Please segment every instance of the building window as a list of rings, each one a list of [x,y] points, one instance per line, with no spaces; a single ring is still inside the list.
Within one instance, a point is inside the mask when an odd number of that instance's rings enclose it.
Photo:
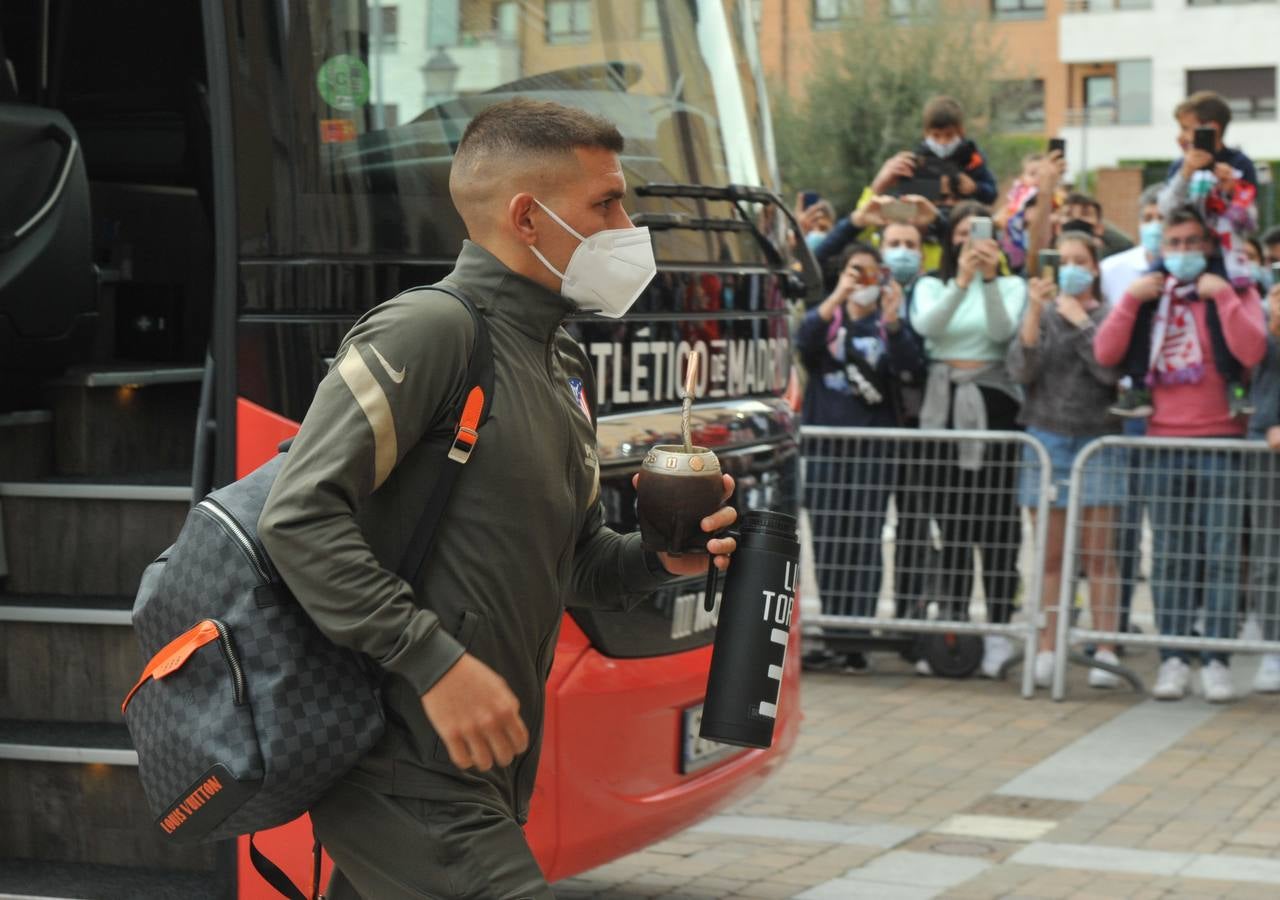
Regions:
[[[862,10],[861,0],[812,0],[812,16],[814,28],[842,28],[851,20],[859,16]]]
[[[1000,20],[1023,19],[1043,19],[1045,15],[1045,0],[992,0],[992,18]]]
[[[660,15],[657,5],[657,0],[643,0],[640,9],[640,15],[639,32],[642,39],[650,40],[659,37],[661,25]]]
[[[1234,120],[1261,120],[1268,121],[1277,119],[1276,92],[1276,67],[1258,67],[1250,68],[1203,70],[1188,70],[1187,75],[1187,90],[1189,94],[1203,90],[1215,91],[1228,101]]]
[[[1115,121],[1121,125],[1146,125],[1151,123],[1152,99],[1152,64],[1150,60],[1129,60],[1118,62],[1116,67],[1118,96]]]
[[[1043,131],[1045,124],[1045,87],[1042,78],[997,82],[994,86],[992,101],[992,119],[1002,131]]]
[[[938,0],[887,0],[888,4],[887,8],[890,17],[897,21],[902,22],[908,21],[914,18],[935,15],[938,10]]]
[[[1066,11],[1070,13],[1104,12],[1151,9],[1153,0],[1067,0]]]
[[[547,34],[547,41],[554,44],[586,42],[590,40],[592,32],[592,21],[591,0],[547,0],[546,12]]]
[[[517,0],[502,0],[493,4],[491,18],[492,30],[498,39],[505,41],[514,41],[518,38],[519,10]]]
[[[376,10],[379,16],[378,22],[380,30],[378,35],[382,51],[395,50],[399,43],[398,26],[399,22],[398,7],[383,5]]]

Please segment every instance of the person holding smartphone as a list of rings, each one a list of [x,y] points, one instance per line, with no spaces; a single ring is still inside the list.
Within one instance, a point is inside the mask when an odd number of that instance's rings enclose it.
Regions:
[[[1219,95],[1207,91],[1194,93],[1176,108],[1175,113],[1179,126],[1178,142],[1184,153],[1183,160],[1173,163],[1159,201],[1162,215],[1168,216],[1177,207],[1193,205],[1216,237],[1221,261],[1210,271],[1227,279],[1237,290],[1245,287],[1253,275],[1245,251],[1245,236],[1256,232],[1258,225],[1256,171],[1252,162],[1242,151],[1225,147],[1223,138],[1232,116],[1229,104]]]
[[[1046,251],[1040,267],[1044,275],[1029,282],[1029,300],[1015,341],[1008,347],[1007,362],[1011,377],[1026,390],[1019,420],[1048,451],[1052,464],[1052,480],[1057,489],[1050,506],[1042,585],[1046,618],[1033,666],[1036,684],[1047,688],[1053,679],[1056,608],[1061,581],[1069,483],[1073,463],[1085,446],[1097,437],[1120,432],[1121,419],[1108,413],[1119,372],[1096,361],[1092,341],[1107,312],[1098,291],[1099,255],[1095,242],[1086,234],[1068,232],[1058,239],[1056,251]],[[1110,447],[1086,470],[1081,501],[1080,554],[1089,580],[1094,630],[1114,631],[1118,606],[1118,578],[1113,542],[1115,515],[1125,493],[1122,458]],[[1035,515],[1039,507],[1040,470],[1036,454],[1024,446],[1020,502]],[[1120,684],[1117,676],[1101,669],[1090,669],[1089,682],[1092,687],[1111,688]],[[1118,665],[1114,646],[1099,643],[1094,659]]]
[[[902,425],[901,380],[918,380],[925,366],[922,344],[903,320],[904,291],[884,267],[879,252],[869,245],[854,243],[841,254],[838,284],[822,303],[807,313],[796,334],[795,345],[808,376],[803,405],[804,424],[872,428]],[[806,475],[806,505],[811,519],[817,582],[824,614],[874,616],[881,578],[881,534],[889,497],[896,483],[897,462],[890,442],[865,441],[857,456],[839,460],[809,460]],[[806,657],[806,665],[829,663],[820,651],[817,658]],[[858,669],[862,660],[849,660]]]
[[[1008,376],[1004,358],[1015,335],[1027,294],[1022,278],[1000,275],[1002,260],[987,207],[965,202],[953,209],[940,277],[923,276],[916,285],[911,319],[931,360],[919,422],[923,429],[1016,430],[1022,392]],[[989,620],[1001,624],[1010,621],[1018,579],[1016,564],[1021,531],[1016,489],[1017,449],[1014,444],[965,442],[943,444],[930,464],[919,466],[933,517],[943,531],[943,570],[951,580],[943,589],[949,617],[965,619],[973,586],[973,561],[970,548],[977,545],[982,554],[984,587]],[[1013,651],[1005,636],[988,635],[984,637],[983,675],[996,678]]]

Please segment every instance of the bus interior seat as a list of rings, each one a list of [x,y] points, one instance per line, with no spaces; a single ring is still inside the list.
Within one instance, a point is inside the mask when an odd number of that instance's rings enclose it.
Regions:
[[[110,278],[103,300],[105,323],[98,354],[115,359],[160,362],[196,362],[203,359],[211,331],[212,281],[212,133],[205,85],[204,56],[197,4],[144,4],[117,1],[74,6],[66,24],[56,97],[82,135],[93,200],[95,259]],[[167,36],[163,43],[153,40],[159,32]]]
[[[83,357],[90,343],[97,319],[97,281],[93,268],[89,185],[83,156],[73,125],[58,111],[23,103],[3,101],[0,105],[0,158],[5,159],[0,175],[0,368],[33,372],[54,372]]]

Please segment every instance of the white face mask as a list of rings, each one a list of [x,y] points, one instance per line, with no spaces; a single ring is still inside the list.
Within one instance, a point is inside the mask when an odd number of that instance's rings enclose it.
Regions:
[[[925,142],[929,149],[936,155],[941,158],[946,158],[952,155],[962,142],[962,138],[956,138],[945,144],[939,142],[932,138],[926,138]]]
[[[656,265],[648,227],[608,229],[584,237],[543,204],[535,199],[539,206],[557,223],[580,241],[563,273],[557,270],[535,246],[529,248],[545,267],[562,280],[560,293],[584,311],[593,311],[610,318],[619,318],[623,316],[656,274]]]
[[[871,285],[873,286],[862,287],[853,291],[850,296],[853,303],[862,308],[866,308],[875,304],[879,297],[881,289],[879,285]]]

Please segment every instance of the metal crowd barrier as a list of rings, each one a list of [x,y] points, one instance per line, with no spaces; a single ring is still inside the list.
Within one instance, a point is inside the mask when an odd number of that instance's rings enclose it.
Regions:
[[[897,635],[917,635],[934,668],[956,665],[956,676],[974,668],[972,635],[1002,635],[1013,642],[1015,653],[1029,662],[1036,654],[1043,562],[1052,487],[1050,458],[1042,444],[1022,432],[802,427],[803,501],[810,522],[820,615],[805,614],[804,623],[818,626],[818,638],[832,646],[852,646]],[[1035,497],[1034,538],[1024,541],[1023,492]],[[1033,695],[1033,666],[1023,665],[1022,694]],[[1021,611],[1014,614],[1020,592]]]
[[[1145,645],[1180,651],[1280,653],[1280,456],[1260,442],[1226,439],[1104,437],[1086,445],[1073,464],[1068,502],[1061,592],[1059,596],[1053,699],[1065,697],[1067,659],[1094,664],[1071,651],[1083,644]],[[1072,621],[1073,606],[1087,570],[1090,602],[1084,604],[1078,621]],[[1118,670],[1140,689],[1142,683],[1130,672]]]

